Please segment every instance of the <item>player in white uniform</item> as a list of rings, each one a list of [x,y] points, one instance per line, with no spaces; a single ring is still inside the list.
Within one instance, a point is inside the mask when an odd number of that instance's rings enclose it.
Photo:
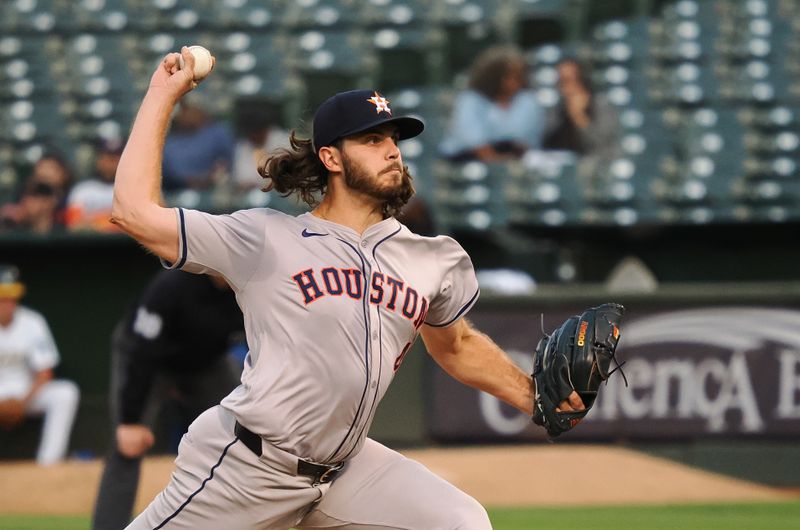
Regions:
[[[424,126],[414,118],[392,116],[389,102],[377,92],[360,90],[338,94],[322,104],[315,114],[313,142],[292,137],[292,149],[270,159],[259,171],[279,193],[296,192],[316,208],[295,218],[269,209],[246,210],[219,216],[183,209],[167,209],[159,205],[161,154],[169,116],[177,100],[192,87],[193,55],[183,48],[184,70],[178,68],[178,53],[169,54],[157,68],[136,119],[116,177],[113,221],[171,266],[194,272],[213,271],[227,278],[243,311],[249,348],[241,383],[219,406],[202,413],[183,438],[170,484],[128,528],[257,529],[318,528],[491,529],[487,513],[475,500],[416,463],[366,437],[377,405],[412,343],[420,333],[432,357],[454,377],[532,414],[532,382],[493,342],[462,318],[478,298],[478,286],[470,259],[455,241],[447,237],[426,238],[411,233],[392,216],[414,193],[396,142],[419,134]],[[562,407],[581,407],[576,393]],[[322,195],[321,203],[313,200],[315,191]]]
[[[19,273],[16,267],[0,264],[0,403],[0,423],[10,429],[26,416],[45,416],[40,444],[36,456],[37,464],[50,465],[58,462],[65,457],[79,399],[79,391],[75,382],[64,380],[53,380],[53,368],[59,363],[59,354],[45,318],[35,310],[19,305],[18,301],[24,293],[25,287],[19,280]]]

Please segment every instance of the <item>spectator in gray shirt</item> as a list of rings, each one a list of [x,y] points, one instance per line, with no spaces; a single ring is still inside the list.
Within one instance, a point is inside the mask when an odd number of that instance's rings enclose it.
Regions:
[[[572,151],[582,157],[593,157],[597,162],[610,160],[617,154],[618,144],[618,119],[616,111],[605,98],[594,93],[587,70],[574,59],[565,59],[557,67],[559,75],[558,87],[560,95],[560,103],[550,111],[543,145],[545,149]]]

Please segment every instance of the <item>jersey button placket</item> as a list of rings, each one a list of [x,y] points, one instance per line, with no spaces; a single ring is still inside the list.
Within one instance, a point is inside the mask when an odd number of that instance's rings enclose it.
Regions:
[[[372,350],[377,356],[381,355],[380,334],[378,330],[373,330],[371,335],[372,343]],[[376,379],[380,376],[376,373],[371,379],[370,388],[375,389],[377,385]],[[374,308],[377,315],[378,308]]]
[[[381,355],[381,350],[379,341],[380,333],[376,330],[372,330],[372,349],[377,355]],[[376,373],[372,378],[372,381],[370,385],[370,389],[375,389],[377,385],[376,379],[381,375]]]
[[[377,331],[373,331],[371,335],[371,351],[375,352],[376,356],[380,354],[380,352],[379,335]]]

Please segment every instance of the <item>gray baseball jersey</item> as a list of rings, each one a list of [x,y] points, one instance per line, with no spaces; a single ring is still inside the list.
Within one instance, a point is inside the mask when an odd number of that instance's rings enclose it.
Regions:
[[[280,449],[323,463],[341,462],[355,455],[362,446],[378,404],[423,323],[446,327],[467,312],[478,298],[478,286],[471,260],[457,242],[446,236],[430,238],[413,234],[393,217],[371,226],[363,234],[307,213],[295,218],[269,209],[244,210],[228,215],[216,216],[197,211],[177,209],[180,238],[179,259],[172,266],[195,272],[214,271],[224,276],[233,287],[244,316],[249,349],[240,385],[221,403],[244,425]]]

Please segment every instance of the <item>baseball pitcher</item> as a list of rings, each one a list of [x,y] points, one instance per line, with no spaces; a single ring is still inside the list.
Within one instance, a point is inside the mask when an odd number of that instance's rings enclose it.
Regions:
[[[366,437],[378,404],[418,335],[432,356],[455,379],[491,394],[532,416],[534,399],[532,378],[517,367],[489,338],[472,327],[464,317],[477,300],[479,291],[471,260],[457,242],[447,236],[423,237],[412,233],[393,217],[414,192],[397,143],[422,133],[423,123],[416,118],[393,115],[391,102],[375,90],[357,90],[336,94],[316,109],[311,140],[292,135],[290,147],[264,162],[259,169],[267,187],[283,194],[297,193],[314,211],[295,217],[261,207],[218,216],[182,208],[165,208],[159,203],[161,154],[170,113],[179,99],[195,86],[192,54],[186,49],[167,55],[155,70],[134,124],[116,178],[112,220],[169,266],[192,272],[215,272],[229,281],[243,313],[249,351],[239,387],[194,422],[182,440],[171,482],[128,527],[134,529],[276,529],[301,528],[488,529],[492,526],[481,504],[421,465]],[[557,404],[559,411],[582,410],[581,398],[573,390]]]

